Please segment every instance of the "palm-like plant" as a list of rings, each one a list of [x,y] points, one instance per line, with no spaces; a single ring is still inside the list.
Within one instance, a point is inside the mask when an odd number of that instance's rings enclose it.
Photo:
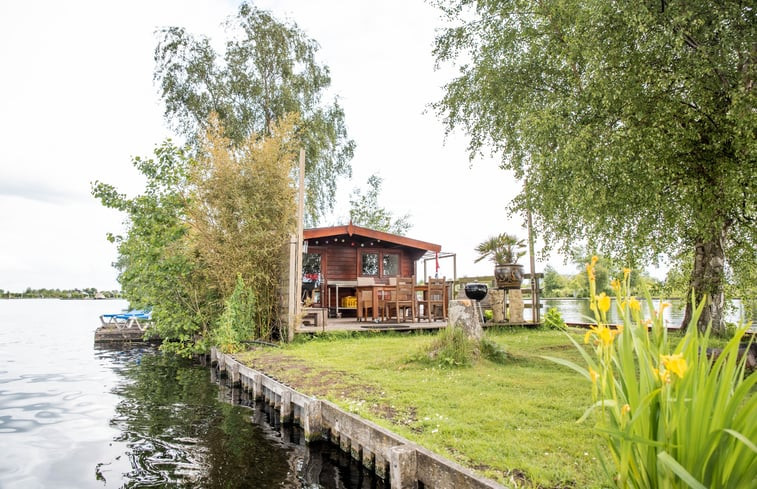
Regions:
[[[495,265],[501,265],[517,263],[518,259],[526,254],[525,247],[525,239],[519,239],[514,235],[507,233],[503,233],[496,236],[492,236],[478,245],[474,250],[479,254],[478,258],[473,262],[477,263],[486,258],[490,258]]]

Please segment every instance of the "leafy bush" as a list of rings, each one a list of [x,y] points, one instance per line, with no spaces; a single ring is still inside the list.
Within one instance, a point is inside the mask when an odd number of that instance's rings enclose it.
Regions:
[[[547,312],[544,319],[544,326],[549,329],[562,330],[566,330],[567,326],[560,313],[556,307],[550,307]]]
[[[462,328],[449,325],[447,327],[439,331],[433,341],[419,353],[413,355],[410,360],[434,365],[442,368],[467,367],[471,365],[480,358],[484,358],[496,363],[505,364],[508,359],[507,353],[495,342],[487,338],[476,341],[467,336]]]
[[[478,354],[477,347],[473,341],[468,338],[462,328],[449,325],[445,328],[441,329],[434,340],[420,357],[416,357],[417,360],[428,361],[441,367],[451,367],[470,366],[475,358]]]
[[[256,302],[254,293],[251,288],[246,286],[241,276],[238,275],[235,287],[230,297],[226,300],[224,309],[218,321],[218,325],[213,334],[213,342],[225,353],[234,353],[241,350],[245,341],[259,337],[261,332],[255,325],[256,309]]]
[[[608,477],[617,487],[646,488],[710,487],[729,488],[751,487],[757,479],[756,447],[754,442],[757,438],[757,397],[751,393],[757,381],[757,375],[745,376],[746,355],[739,359],[738,348],[746,329],[740,327],[716,359],[707,354],[709,330],[704,334],[699,333],[696,324],[706,301],[700,303],[683,338],[673,347],[663,323],[663,309],[668,305],[662,303],[651,319],[641,320],[639,302],[628,293],[630,270],[624,269],[624,282],[612,281],[623,326],[614,330],[607,326],[606,314],[610,307],[610,298],[604,294],[596,295],[592,262],[587,268],[590,283],[591,305],[597,323],[586,333],[584,343],[593,345],[588,350],[569,337],[585,360],[588,369],[566,360],[550,358],[577,371],[591,382],[594,402],[581,419],[585,419],[597,411],[597,426],[610,450],[599,449]],[[654,306],[647,293],[650,311]]]

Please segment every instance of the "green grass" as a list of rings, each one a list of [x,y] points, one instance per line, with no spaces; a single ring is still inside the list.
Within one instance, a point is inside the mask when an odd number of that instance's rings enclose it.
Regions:
[[[509,361],[504,364],[481,360],[471,367],[442,368],[411,360],[430,345],[435,336],[426,334],[331,335],[321,339],[302,341],[284,348],[259,350],[238,355],[241,360],[263,368],[303,392],[324,397],[343,407],[453,460],[512,487],[601,487],[604,476],[595,452],[601,440],[592,430],[593,422],[576,423],[591,402],[590,384],[573,371],[540,357],[546,354],[580,362],[580,357],[563,333],[549,330],[503,329],[488,332],[488,338],[508,352]],[[584,332],[574,333],[580,342]]]

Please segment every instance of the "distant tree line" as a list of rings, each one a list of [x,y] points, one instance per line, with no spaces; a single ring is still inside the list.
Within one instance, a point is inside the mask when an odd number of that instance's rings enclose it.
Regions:
[[[13,292],[8,290],[0,289],[0,298],[5,299],[38,298],[82,299],[86,299],[103,298],[107,299],[122,298],[121,291],[117,290],[104,290],[100,291],[96,288],[90,287],[91,288],[61,289],[50,289],[46,288],[34,289],[28,287],[22,292]]]
[[[553,267],[548,265],[545,269],[542,281],[542,298],[558,298],[569,297],[580,298],[589,297],[589,284],[588,277],[585,271],[580,271],[575,274],[561,274]],[[677,297],[684,297],[685,291],[672,290],[662,281],[650,276],[644,272],[640,273],[632,271],[631,276],[631,293],[638,296],[644,296],[644,287],[652,296]],[[613,278],[622,277],[622,271],[618,274],[613,273],[605,266],[595,268],[597,288],[597,293],[604,292],[608,295],[615,295],[610,285]]]

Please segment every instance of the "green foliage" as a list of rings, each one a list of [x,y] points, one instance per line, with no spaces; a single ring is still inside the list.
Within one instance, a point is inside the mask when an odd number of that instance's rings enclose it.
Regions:
[[[227,298],[236,287],[235,278],[239,275],[252,290],[256,303],[253,320],[258,326],[256,332],[264,335],[256,339],[271,340],[272,327],[279,319],[279,298],[284,246],[295,229],[295,196],[290,176],[296,161],[296,153],[294,133],[295,117],[289,115],[273,125],[270,136],[261,138],[253,137],[236,147],[226,138],[216,120],[212,121],[202,143],[202,150],[191,170],[190,204],[187,215],[192,226],[189,236],[210,281],[222,297]]]
[[[239,273],[252,289],[255,300],[254,321],[263,339],[270,339],[273,326],[278,318],[278,298],[282,248],[294,226],[294,199],[290,181],[290,172],[295,159],[292,144],[293,117],[272,125],[270,137],[260,138],[253,136],[236,150],[219,133],[217,124],[202,140],[202,151],[196,160],[191,160],[184,151],[168,141],[156,149],[154,159],[135,158],[134,163],[147,181],[143,194],[133,198],[121,194],[111,185],[95,181],[92,192],[104,205],[127,213],[126,236],[109,236],[117,244],[119,256],[116,264],[124,296],[134,308],[152,308],[155,331],[164,341],[161,348],[186,356],[206,351],[226,299],[232,294],[235,286],[234,278]]]
[[[438,4],[453,25],[438,36],[434,52],[439,64],[461,60],[458,76],[446,85],[445,95],[434,107],[450,129],[463,129],[469,134],[471,156],[488,149],[502,156],[502,167],[525,181],[524,191],[513,200],[511,211],[533,213],[536,233],[549,245],[567,249],[581,239],[632,265],[652,257],[699,251],[689,282],[699,297],[709,296],[711,304],[700,317],[700,327],[712,319],[716,328],[721,327],[724,263],[729,263],[733,280],[748,281],[757,265],[757,198],[757,126],[754,46],[757,41],[757,10],[743,2],[609,2],[605,0],[490,1],[438,0]]]
[[[544,318],[544,326],[549,329],[560,330],[564,331],[568,328],[566,324],[557,308],[551,306],[547,311],[547,312]]]
[[[368,188],[365,193],[359,189],[354,189],[350,196],[350,208],[349,215],[350,219],[354,224],[376,230],[400,235],[404,235],[412,226],[409,220],[411,215],[407,214],[395,218],[390,211],[379,205],[378,198],[380,194],[383,180],[378,176],[374,174],[369,177],[367,182]]]
[[[480,243],[475,249],[479,256],[473,261],[476,263],[486,258],[490,258],[495,265],[513,264],[526,254],[525,247],[525,240],[521,239],[519,240],[515,235],[507,233],[503,233],[499,235],[490,237],[486,240]]]
[[[348,139],[343,110],[336,100],[329,104],[323,103],[322,98],[329,89],[331,82],[328,68],[316,62],[318,45],[301,31],[296,24],[278,21],[269,13],[245,2],[240,5],[237,17],[227,20],[228,37],[223,54],[216,52],[208,38],[193,35],[178,27],[163,28],[155,52],[155,81],[159,83],[167,121],[189,140],[199,142],[212,113],[216,113],[224,129],[224,136],[240,145],[252,135],[269,136],[274,123],[291,113],[300,115],[295,138],[306,151],[307,212],[311,221],[315,222],[320,214],[332,206],[338,177],[351,175],[349,163],[354,151],[354,142]]]
[[[610,306],[609,297],[591,295],[597,324],[586,333],[584,344],[593,341],[593,349],[587,350],[570,337],[587,364],[587,369],[565,359],[552,359],[578,372],[591,382],[594,402],[581,419],[596,413],[598,430],[605,439],[608,450],[600,450],[604,455],[608,479],[618,487],[661,488],[713,487],[734,488],[748,487],[757,480],[756,447],[754,441],[757,437],[757,398],[752,392],[757,384],[757,375],[745,376],[746,354],[739,358],[739,345],[747,328],[741,328],[716,357],[708,353],[709,333],[701,334],[696,327],[690,327],[676,347],[669,338],[662,319],[664,304],[652,319],[652,330],[648,331],[648,321],[641,320],[639,303],[629,293],[629,274],[614,286],[624,327],[620,330],[611,330],[606,325],[605,315]],[[695,323],[705,304],[703,299],[691,319]]]
[[[568,281],[567,277],[562,276],[555,268],[550,265],[546,265],[544,272],[544,277],[542,282],[543,288],[543,297],[563,297],[563,290],[567,288]]]
[[[111,185],[96,181],[92,187],[92,193],[104,206],[120,210],[126,214],[127,235],[109,235],[109,239],[118,245],[118,260],[114,265],[119,271],[119,280],[125,297],[133,308],[151,308],[155,333],[164,338],[163,349],[187,356],[205,351],[206,345],[202,340],[220,310],[220,299],[215,289],[210,286],[200,264],[195,261],[191,246],[187,239],[189,227],[186,221],[187,203],[184,192],[190,160],[185,151],[168,140],[154,150],[155,158],[145,159],[135,157],[133,163],[146,179],[144,194],[131,198],[119,192]]]
[[[447,327],[440,330],[430,345],[419,355],[414,358],[416,360],[429,363],[437,366],[441,368],[464,367],[471,366],[478,353],[477,345],[466,336],[462,328],[449,325]]]
[[[257,338],[270,339],[270,328],[268,324],[256,324],[257,313],[257,306],[254,292],[250,287],[246,286],[242,277],[238,274],[236,285],[231,295],[225,302],[224,310],[218,321],[218,325],[213,334],[213,343],[225,353],[234,353],[242,350],[245,341]]]
[[[462,328],[449,325],[437,333],[431,342],[410,358],[414,361],[442,368],[471,367],[480,357],[496,363],[503,364],[510,360],[505,350],[493,340],[487,337],[478,342],[466,336]]]

